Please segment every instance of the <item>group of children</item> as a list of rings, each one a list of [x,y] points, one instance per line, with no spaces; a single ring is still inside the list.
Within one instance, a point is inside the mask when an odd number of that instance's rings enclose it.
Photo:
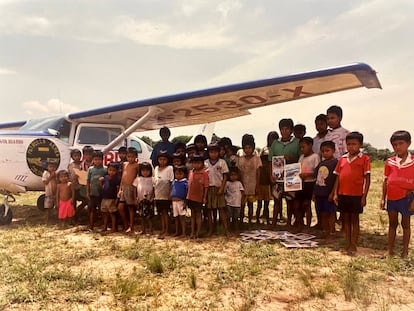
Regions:
[[[217,228],[216,223],[220,221],[225,235],[239,230],[245,218],[245,205],[247,205],[247,220],[250,226],[255,216],[257,224],[263,216],[265,224],[275,226],[282,215],[282,200],[286,199],[287,213],[286,224],[297,232],[310,229],[312,217],[311,202],[315,204],[317,226],[328,239],[334,236],[338,212],[347,244],[346,249],[349,254],[356,253],[359,234],[359,216],[366,204],[370,183],[370,158],[362,152],[363,136],[360,132],[350,132],[341,126],[342,110],[339,106],[330,106],[326,114],[319,114],[315,119],[317,135],[313,138],[305,136],[306,129],[302,124],[295,125],[291,119],[282,119],[279,123],[280,138],[276,131],[269,132],[266,146],[257,152],[253,135],[245,134],[242,138],[242,149],[236,150],[229,138],[223,138],[217,143],[207,144],[207,140],[202,134],[195,137],[194,144],[169,143],[170,132],[168,128],[160,129],[161,141],[155,145],[151,159],[152,163],[137,163],[137,151],[133,148],[123,148],[118,151],[122,162],[110,163],[106,169],[103,165],[103,154],[88,147],[83,148],[83,161],[79,149],[71,152],[72,161],[67,170],[56,173],[56,165],[50,162],[43,176],[46,197],[45,202],[46,210],[55,204],[59,207],[59,218],[64,219],[75,216],[76,201],[81,201],[80,208],[88,205],[89,229],[93,230],[97,209],[101,213],[103,220],[103,230],[118,231],[118,217],[122,222],[123,231],[134,232],[136,214],[142,219],[142,233],[152,234],[155,209],[160,220],[160,239],[169,234],[171,214],[175,223],[175,236],[186,236],[186,215],[191,214],[190,238],[199,238],[204,218],[207,222],[206,235],[210,237]],[[386,161],[384,172],[384,181],[381,208],[387,208],[389,217],[388,252],[392,256],[398,220],[398,213],[402,213],[403,241],[402,257],[407,257],[410,234],[410,219],[414,185],[414,156],[410,155],[408,149],[411,143],[410,134],[406,131],[396,131],[390,139],[396,155]],[[285,190],[284,176],[271,165],[274,157],[283,157],[285,164],[300,163],[302,187],[300,191]],[[86,188],[79,184],[76,169],[88,171]],[[274,199],[273,216],[270,220],[269,202]],[[257,207],[254,215],[254,202]]]

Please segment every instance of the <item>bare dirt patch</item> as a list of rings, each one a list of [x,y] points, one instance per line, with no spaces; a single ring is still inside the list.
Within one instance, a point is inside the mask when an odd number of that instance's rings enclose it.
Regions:
[[[378,191],[374,188],[361,222],[361,233],[360,246],[356,256],[350,257],[342,252],[344,242],[340,236],[332,243],[321,243],[320,247],[312,249],[287,249],[278,243],[263,242],[243,243],[235,236],[228,238],[217,236],[196,240],[167,238],[161,241],[154,236],[111,234],[89,231],[81,224],[61,230],[56,222],[49,226],[43,225],[44,216],[35,206],[36,194],[21,195],[13,208],[15,219],[11,225],[0,227],[0,309],[8,310],[211,310],[414,310],[414,260],[412,255],[406,260],[384,257],[387,225],[386,215],[378,209]],[[378,175],[382,172],[378,170],[373,173]]]

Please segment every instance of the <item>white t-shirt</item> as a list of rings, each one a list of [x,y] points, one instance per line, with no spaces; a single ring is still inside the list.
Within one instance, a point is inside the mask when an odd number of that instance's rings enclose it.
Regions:
[[[53,196],[55,195],[54,191],[56,183],[51,180],[48,184],[45,185],[45,196]],[[47,181],[50,177],[50,175],[51,175],[49,171],[44,171],[42,175],[42,180],[43,182]]]
[[[225,187],[225,195],[226,205],[236,207],[241,207],[241,203],[242,197],[241,191],[244,191],[243,185],[240,181],[236,181],[232,182],[233,181],[227,181]]]
[[[318,165],[320,161],[320,156],[316,153],[314,153],[306,157],[302,154],[300,157],[298,162],[301,163],[301,172],[304,173],[313,173],[314,175],[315,176],[302,181],[307,182],[312,182],[316,181],[315,170]]]
[[[133,184],[137,189],[137,198],[138,202],[144,199],[151,199],[153,196],[154,190],[153,181],[152,177],[147,177],[140,176],[136,177],[133,183]]]
[[[335,144],[335,150],[334,157],[338,159],[344,154],[345,154],[347,150],[346,147],[346,137],[349,132],[350,134],[350,131],[342,127],[340,127],[333,129],[329,129],[327,134],[325,137],[325,141],[333,141]]]
[[[154,188],[155,199],[158,200],[168,200],[170,199],[171,187],[172,182],[174,178],[173,168],[172,166],[168,166],[159,171],[159,166],[157,166],[154,170],[153,182]]]
[[[210,160],[208,159],[206,160],[205,161],[205,165],[207,168],[209,180],[209,186],[213,186],[220,187],[222,183],[223,179],[223,174],[227,174],[229,171],[227,164],[224,159],[218,159],[217,163],[212,164]]]

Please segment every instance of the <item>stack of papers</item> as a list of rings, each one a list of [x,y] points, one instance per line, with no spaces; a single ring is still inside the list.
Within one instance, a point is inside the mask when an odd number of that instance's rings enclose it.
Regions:
[[[260,230],[253,230],[249,231],[240,233],[242,243],[243,242],[261,241],[268,240],[280,240],[282,245],[288,248],[305,248],[314,247],[318,246],[318,242],[312,241],[316,236],[310,234],[304,233],[299,233],[295,234],[287,231],[282,231]]]

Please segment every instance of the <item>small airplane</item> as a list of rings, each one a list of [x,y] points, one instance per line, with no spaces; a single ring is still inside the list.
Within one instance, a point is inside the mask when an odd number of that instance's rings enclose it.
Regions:
[[[152,148],[140,140],[136,132],[158,129],[164,126],[171,127],[210,123],[250,114],[249,109],[361,87],[372,88],[382,88],[375,72],[368,64],[356,63],[350,65],[335,67],[273,78],[223,86],[214,88],[149,99],[67,114],[63,116],[0,124],[0,192],[5,197],[0,209],[0,224],[9,224],[13,218],[9,204],[13,199],[13,194],[29,191],[44,191],[41,176],[48,160],[54,160],[59,164],[57,169],[66,169],[70,161],[70,150],[74,148],[82,149],[86,144],[104,152],[105,162],[118,161],[116,150],[122,145],[135,147],[139,153],[139,161],[148,160]],[[42,209],[44,196],[38,198],[38,207]]]

